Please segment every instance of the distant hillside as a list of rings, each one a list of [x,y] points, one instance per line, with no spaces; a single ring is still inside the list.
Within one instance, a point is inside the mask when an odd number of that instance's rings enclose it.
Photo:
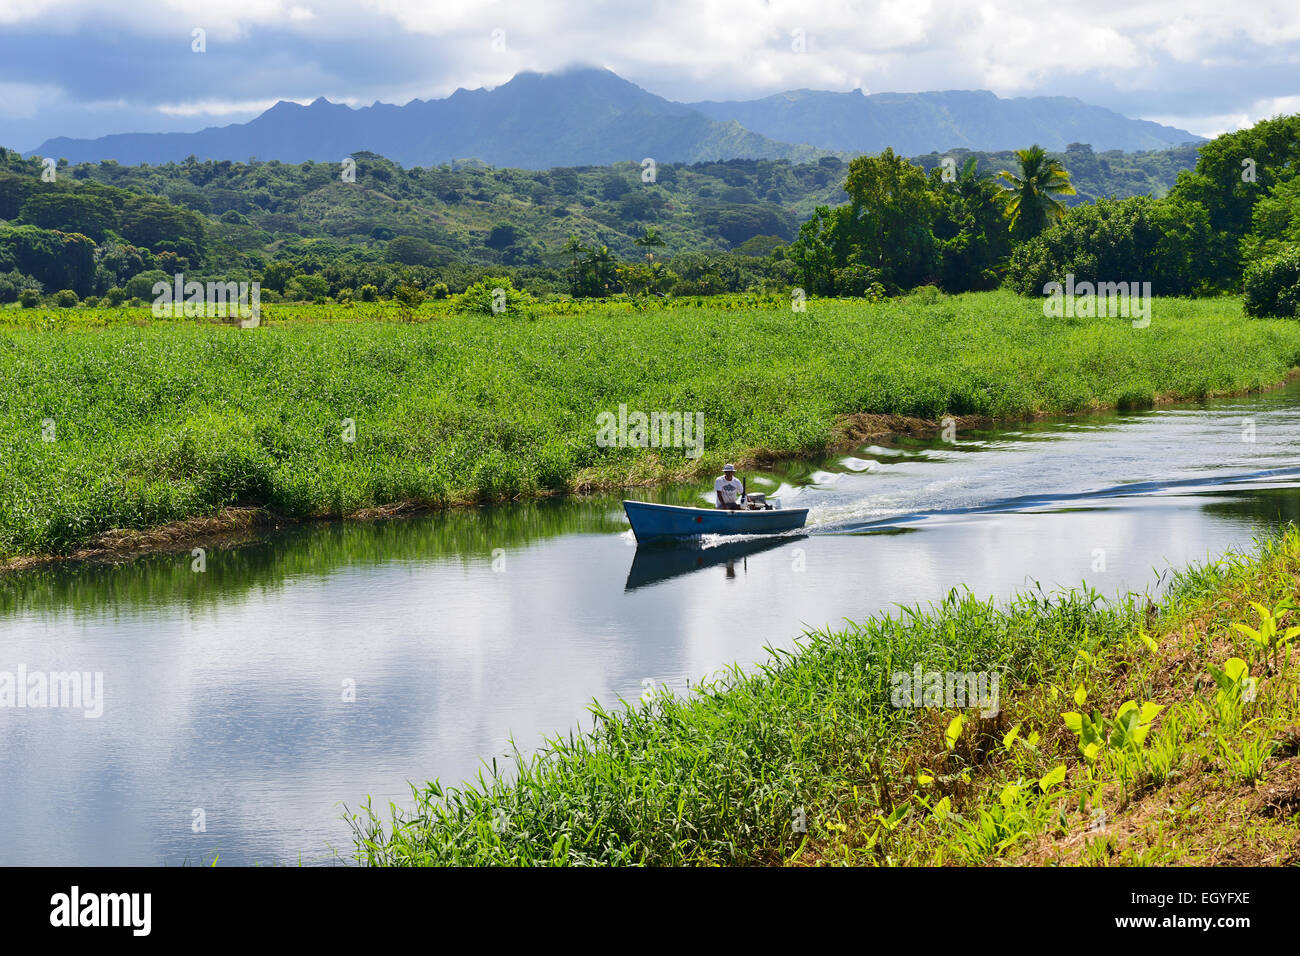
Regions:
[[[688,105],[714,120],[738,122],[746,128],[769,137],[849,153],[877,153],[889,145],[897,152],[911,155],[945,149],[1003,150],[1037,143],[1050,150],[1062,150],[1071,142],[1090,143],[1096,150],[1156,150],[1202,140],[1190,132],[1142,120],[1134,120],[1110,110],[1067,97],[1042,97],[1003,99],[988,91],[861,94],[798,90],[749,101],[701,102]]]
[[[180,162],[192,155],[201,160],[337,161],[358,151],[376,152],[410,168],[475,159],[494,166],[527,169],[610,164],[652,157],[658,163],[692,163],[742,158],[811,161],[823,156],[878,152],[886,146],[910,155],[950,149],[1007,150],[1037,143],[1058,151],[1072,142],[1090,143],[1097,150],[1156,150],[1197,140],[1192,133],[1137,120],[1069,98],[1002,99],[983,91],[870,95],[799,90],[746,102],[680,104],[656,96],[606,70],[576,69],[556,74],[521,73],[495,90],[460,90],[441,100],[414,100],[404,106],[379,104],[357,109],[319,99],[307,106],[282,101],[250,122],[186,133],[122,133],[95,139],[51,138],[30,155],[66,159],[73,163],[112,160],[125,164]]]
[[[33,153],[78,162],[112,159],[124,164],[159,164],[188,158],[224,160],[336,161],[357,151],[374,151],[406,166],[431,165],[473,158],[496,166],[531,169],[581,165],[603,165],[652,157],[658,162],[695,162],[742,157],[808,160],[827,154],[824,150],[775,142],[730,120],[713,121],[690,107],[657,97],[605,70],[582,69],[554,74],[521,73],[495,90],[459,90],[442,100],[414,100],[402,107],[378,103],[358,110],[320,98],[308,106],[282,101],[250,122],[188,133],[130,133],[91,139],[53,138]]]
[[[770,250],[792,239],[817,206],[842,204],[848,163],[834,156],[803,164],[777,159],[658,165],[655,182],[644,182],[638,163],[537,170],[487,168],[481,163],[405,168],[373,153],[355,153],[355,181],[343,181],[340,163],[189,161],[153,166],[124,166],[111,161],[60,166],[56,182],[43,182],[41,162],[0,149],[0,305],[12,301],[25,286],[101,295],[141,274],[260,275],[271,263],[291,262],[288,274],[320,275],[334,290],[374,285],[386,295],[406,277],[426,288],[440,281],[459,291],[483,275],[513,274],[534,289],[563,290],[571,236],[624,262],[669,261],[688,284],[713,268],[723,288],[745,288],[756,279],[785,281]],[[1083,199],[1109,195],[1163,194],[1196,159],[1195,147],[1144,153],[1100,152],[1075,142],[1060,156]],[[926,168],[976,155],[983,170],[1016,169],[1013,155],[951,151],[916,157]],[[654,234],[655,245],[637,244]]]
[[[1066,167],[1077,194],[1062,198],[1065,203],[1072,206],[1102,198],[1147,195],[1162,197],[1172,188],[1180,171],[1194,169],[1200,147],[1191,144],[1162,150],[1125,153],[1119,150],[1094,151],[1091,144],[1072,142],[1061,151],[1051,151]],[[983,152],[959,149],[914,156],[912,161],[929,171],[951,156],[959,168],[970,155],[978,157],[978,170],[995,174],[1003,170],[1017,170],[1017,161],[1013,151]]]
[[[341,182],[338,163],[275,163],[188,162],[151,166],[85,164],[66,168],[61,181],[100,183],[157,198],[207,217],[209,243],[230,259],[274,257],[279,249],[303,242],[384,251],[389,240],[400,235],[423,241],[414,255],[420,263],[441,266],[457,261],[525,265],[554,264],[569,234],[606,245],[619,256],[641,256],[633,241],[650,225],[661,231],[665,252],[734,248],[759,235],[789,240],[818,205],[837,205],[847,199],[842,189],[848,163],[832,156],[801,165],[778,159],[659,165],[654,184],[643,183],[637,163],[544,170],[491,169],[475,164],[406,169],[372,153],[358,153],[355,183]],[[1165,194],[1181,170],[1195,165],[1196,147],[1146,153],[1094,152],[1083,144],[1059,154],[1079,192],[1072,203],[1109,195]],[[914,161],[930,170],[949,155],[960,164],[969,154],[978,156],[982,170],[1016,169],[1014,155],[951,151],[918,156]],[[0,176],[0,208],[20,209],[19,195],[5,202],[5,181]],[[36,188],[34,180],[13,180],[23,194]]]

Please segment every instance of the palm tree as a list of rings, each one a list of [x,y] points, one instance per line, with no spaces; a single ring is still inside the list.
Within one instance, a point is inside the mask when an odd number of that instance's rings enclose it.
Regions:
[[[646,258],[648,262],[653,261],[654,257],[653,248],[664,246],[665,242],[657,228],[652,226],[647,226],[642,236],[638,237],[634,240],[634,244],[641,247],[647,248]]]
[[[595,295],[600,295],[609,290],[612,283],[616,282],[616,271],[617,263],[606,245],[598,245],[589,249],[584,264],[590,271],[591,277],[597,290]]]
[[[1058,160],[1049,158],[1042,147],[1036,144],[1030,148],[1015,151],[1023,171],[1021,178],[1004,169],[999,175],[1007,184],[1006,213],[1011,223],[1012,235],[1019,240],[1026,240],[1035,236],[1064,215],[1066,207],[1057,197],[1076,194],[1066,170]]]

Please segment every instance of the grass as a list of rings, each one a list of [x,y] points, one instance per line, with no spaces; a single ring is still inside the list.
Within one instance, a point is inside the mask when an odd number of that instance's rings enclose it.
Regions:
[[[818,453],[845,441],[845,416],[866,412],[934,419],[947,413],[1011,419],[1249,391],[1276,384],[1300,363],[1300,323],[1241,319],[1238,300],[1156,300],[1151,327],[1138,332],[1121,319],[1046,319],[1038,302],[1000,292],[884,301],[813,301],[802,315],[777,299],[735,297],[649,309],[631,303],[560,305],[521,317],[442,316],[428,304],[408,322],[386,306],[267,306],[265,326],[248,331],[209,321],[150,320],[147,309],[3,310],[0,314],[0,558],[71,553],[114,529],[148,529],[250,505],[293,519],[343,516],[398,503],[433,506],[686,479],[715,471],[725,459],[749,462]],[[624,405],[631,410],[704,413],[704,456],[691,458],[681,448],[598,448],[596,416]]]
[[[954,592],[939,604],[806,635],[794,652],[777,652],[753,674],[735,670],[682,696],[662,695],[612,711],[595,708],[593,730],[551,741],[535,755],[489,771],[465,787],[414,787],[411,806],[377,811],[367,803],[352,817],[358,860],[375,865],[790,865],[1299,863],[1300,859],[1300,684],[1289,638],[1264,648],[1233,624],[1261,631],[1252,600],[1275,615],[1284,636],[1300,599],[1300,532],[1290,527],[1255,550],[1179,573],[1158,605],[1143,597],[1108,603],[1089,590],[1024,594],[1003,605]],[[892,675],[918,665],[925,671],[998,672],[1003,691],[996,716],[945,707],[892,707]]]
[[[1016,688],[996,720],[971,723],[969,737],[954,748],[930,726],[889,757],[887,772],[896,779],[888,812],[903,817],[882,845],[860,813],[845,830],[825,829],[792,855],[793,861],[824,863],[1086,865],[1300,865],[1300,682],[1292,643],[1300,631],[1293,623],[1300,607],[1300,532],[1292,525],[1248,554],[1238,554],[1177,574],[1167,597],[1116,640],[1097,643],[1082,635],[1073,657],[1045,680]],[[1260,630],[1257,614],[1282,623],[1277,640],[1266,646],[1245,633]],[[953,716],[950,712],[933,714],[935,725]]]

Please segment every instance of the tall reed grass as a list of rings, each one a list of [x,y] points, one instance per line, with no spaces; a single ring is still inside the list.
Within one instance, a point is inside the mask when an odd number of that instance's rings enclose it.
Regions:
[[[247,330],[197,321],[149,321],[147,309],[126,322],[127,310],[5,310],[0,336],[0,557],[69,552],[108,529],[150,527],[252,503],[289,517],[325,517],[403,501],[439,506],[701,475],[754,450],[784,457],[824,451],[840,416],[860,411],[932,418],[948,413],[1012,418],[1245,391],[1277,383],[1300,362],[1300,324],[1240,318],[1236,300],[1156,300],[1150,329],[1135,330],[1123,319],[1046,319],[1037,301],[997,292],[919,300],[810,302],[806,314],[758,300],[749,311],[722,304],[647,310],[612,303],[578,314],[515,318],[460,316],[405,323],[378,316],[345,321],[339,306],[278,307],[265,327]],[[622,405],[632,410],[704,413],[704,455],[694,459],[682,448],[598,447],[596,417]]]

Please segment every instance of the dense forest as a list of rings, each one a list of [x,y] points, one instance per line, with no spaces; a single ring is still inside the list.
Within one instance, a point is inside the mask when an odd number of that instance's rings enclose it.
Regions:
[[[478,163],[406,170],[374,154],[357,153],[351,171],[336,164],[190,162],[126,167],[113,162],[57,166],[49,183],[40,163],[0,150],[0,302],[13,302],[20,295],[104,296],[116,288],[142,298],[158,274],[183,270],[197,277],[260,277],[270,292],[312,300],[370,286],[386,298],[402,282],[426,289],[441,283],[458,292],[484,275],[508,275],[534,291],[599,294],[622,283],[613,272],[620,261],[631,288],[696,293],[789,283],[793,268],[769,255],[793,237],[818,206],[843,204],[848,163],[831,157],[806,165],[766,159],[643,168],[633,164],[531,171],[489,168]],[[1195,159],[1195,146],[1149,153],[1100,153],[1074,143],[1061,157],[1075,172],[1078,202],[1096,195],[1162,194]],[[1013,156],[953,150],[954,162],[975,158],[983,170],[1006,168]],[[575,241],[595,264],[574,282]],[[915,161],[934,169],[947,157],[934,154]]]
[[[1267,121],[1203,145],[1146,153],[1096,152],[1078,142],[1056,155],[1037,148],[989,154],[959,150],[907,160],[892,153],[798,164],[782,160],[565,168],[536,171],[490,168],[478,163],[407,169],[372,153],[358,153],[346,164],[203,161],[125,167],[112,162],[53,167],[0,149],[0,302],[73,304],[88,297],[115,303],[147,297],[154,282],[179,270],[194,278],[258,279],[268,300],[322,301],[452,294],[492,277],[538,295],[687,294],[802,288],[821,295],[884,295],[930,284],[954,292],[1007,285],[1034,295],[1053,277],[1152,281],[1156,294],[1202,294],[1246,288],[1248,312],[1285,311],[1300,222],[1295,171],[1300,152],[1300,116]]]
[[[818,207],[784,255],[798,264],[803,286],[810,292],[831,295],[893,293],[929,283],[950,292],[992,288],[1004,283],[1024,295],[1043,294],[1046,285],[1073,275],[1076,282],[1150,282],[1154,295],[1202,295],[1242,290],[1247,314],[1295,315],[1300,291],[1296,240],[1300,237],[1300,205],[1295,173],[1300,165],[1300,114],[1261,122],[1251,128],[1223,135],[1200,147],[1194,170],[1181,172],[1168,195],[1103,198],[1071,207],[1067,200],[1079,192],[1066,163],[1036,147],[1015,152],[1014,162],[994,176],[971,157],[958,170],[933,168],[928,172],[889,151],[852,160],[846,181],[847,204]]]

